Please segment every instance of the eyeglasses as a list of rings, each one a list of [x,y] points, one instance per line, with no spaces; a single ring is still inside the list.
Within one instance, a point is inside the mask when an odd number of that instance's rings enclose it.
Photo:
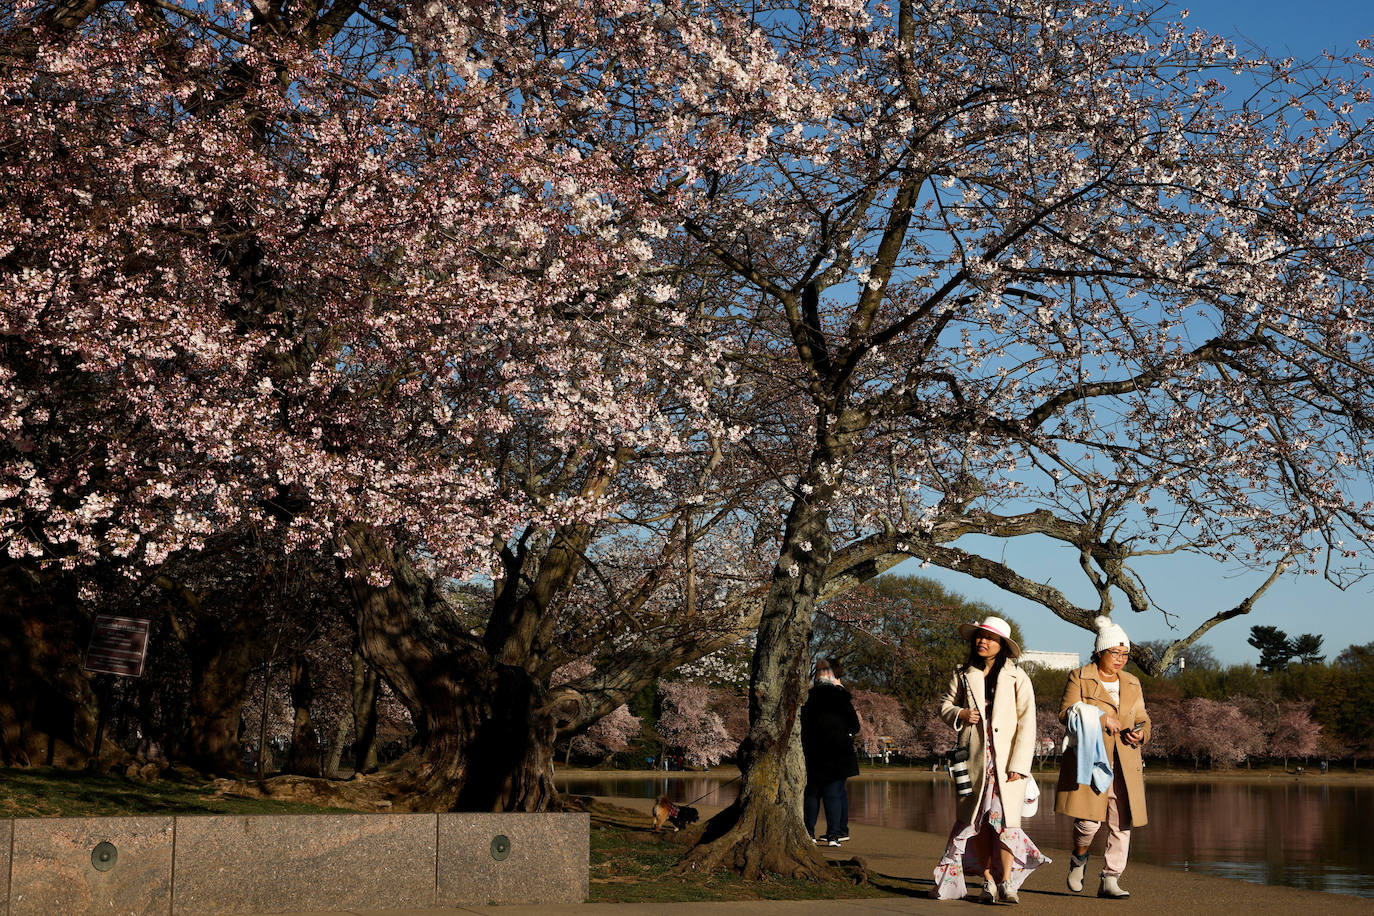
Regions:
[[[1128,659],[1130,655],[1129,650],[1107,650],[1103,653],[1119,659]]]

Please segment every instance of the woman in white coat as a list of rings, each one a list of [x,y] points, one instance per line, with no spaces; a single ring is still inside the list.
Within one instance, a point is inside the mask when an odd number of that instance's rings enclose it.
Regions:
[[[1036,741],[1036,719],[1033,690],[1029,677],[1014,663],[1021,649],[1011,637],[1010,625],[1000,617],[990,616],[978,624],[961,624],[960,635],[971,643],[967,661],[956,670],[941,704],[941,719],[960,731],[959,744],[969,748],[969,771],[974,792],[960,799],[948,845],[935,871],[935,898],[956,899],[966,896],[965,874],[971,870],[984,876],[981,902],[1017,903],[1019,887],[1032,869],[1048,862],[1021,828],[1021,818]]]

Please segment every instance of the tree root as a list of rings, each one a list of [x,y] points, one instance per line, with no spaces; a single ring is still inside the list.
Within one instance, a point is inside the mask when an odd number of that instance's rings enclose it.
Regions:
[[[732,871],[749,880],[756,880],[767,874],[824,881],[836,880],[837,874],[796,820],[785,818],[777,811],[767,811],[761,816],[741,820],[739,805],[731,805],[709,821],[700,840],[670,872],[675,875],[684,876],[719,870]]]

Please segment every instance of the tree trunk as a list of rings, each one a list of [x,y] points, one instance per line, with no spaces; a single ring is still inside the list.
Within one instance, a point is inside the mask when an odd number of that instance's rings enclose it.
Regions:
[[[533,812],[545,810],[556,794],[553,779],[553,761],[560,707],[544,703],[545,691],[521,666],[500,665],[496,667],[497,685],[490,707],[490,716],[473,738],[470,751],[471,765],[457,804],[460,810]]]
[[[0,762],[7,766],[39,763],[73,765],[84,763],[92,750],[99,711],[90,677],[79,664],[90,638],[90,625],[77,610],[74,587],[70,580],[12,564],[0,573],[0,655],[6,662],[0,669]]]
[[[260,621],[242,619],[234,626],[227,629],[215,626],[203,617],[196,623],[193,638],[183,643],[191,664],[191,680],[186,729],[182,739],[181,756],[202,772],[227,773],[241,768],[242,749],[239,734],[249,672],[261,661],[264,649],[257,635],[261,630]]]
[[[539,570],[539,586],[524,597],[501,602],[482,641],[473,636],[430,579],[370,530],[355,526],[344,535],[354,576],[350,581],[358,604],[359,651],[406,703],[417,726],[417,749],[407,757],[404,785],[425,810],[542,811],[554,797],[553,758],[557,733],[580,713],[579,701],[559,691],[550,695],[548,685],[530,674],[545,647],[550,621],[543,614],[559,581],[573,576],[581,542],[568,535],[556,537]],[[390,574],[389,584],[380,588],[367,583],[368,572],[380,568]]]
[[[293,774],[320,778],[322,771],[318,733],[311,719],[310,708],[314,697],[308,660],[302,655],[298,654],[291,658],[289,668],[293,713],[292,746],[286,770]]]
[[[358,609],[359,652],[406,704],[417,727],[416,748],[408,757],[404,775],[388,770],[425,809],[457,806],[464,810],[541,811],[554,799],[553,764],[556,741],[624,701],[608,702],[606,689],[587,692],[549,687],[559,598],[576,578],[591,529],[574,523],[521,542],[501,555],[507,566],[502,587],[495,590],[491,615],[482,637],[475,637],[429,578],[416,570],[403,553],[386,545],[376,532],[357,526],[343,534],[344,555]],[[620,678],[615,689],[629,696],[678,658],[672,650],[645,654],[641,672]],[[388,584],[379,588],[366,581],[380,569],[390,576]],[[587,483],[588,493],[599,494],[600,479]]]
[[[185,723],[169,723],[168,735],[177,734],[177,750],[167,749],[170,756],[178,756],[203,772],[223,774],[238,771],[242,765],[241,723],[248,676],[252,669],[261,664],[267,653],[261,592],[264,580],[258,575],[243,602],[243,613],[229,618],[204,610],[202,597],[169,577],[158,577],[158,583],[178,604],[170,611],[164,633],[179,642],[189,661],[190,681]]]
[[[322,774],[325,778],[338,779],[343,747],[352,726],[349,716],[344,715],[338,718],[334,729],[323,756]]]
[[[812,499],[796,498],[789,516],[778,563],[759,627],[751,668],[750,731],[740,750],[742,782],[738,801],[710,821],[700,843],[674,868],[680,874],[725,868],[753,880],[766,872],[826,880],[834,875],[806,831],[803,818],[803,792],[806,780],[800,745],[799,713],[809,664],[808,654],[815,600],[823,583],[831,551],[825,502],[832,490],[819,473],[807,476],[814,481]]]
[[[235,676],[238,666],[222,664],[223,659],[213,659],[209,665],[194,674],[187,721],[187,730],[182,739],[182,755],[194,768],[207,773],[227,773],[237,770],[241,765],[242,748],[239,737],[239,729],[245,697],[244,689],[247,673],[245,668]]]
[[[354,773],[371,773],[377,770],[377,736],[378,718],[377,705],[379,681],[376,671],[369,666],[359,650],[355,649],[352,658],[353,675],[352,684],[352,705],[354,736]]]
[[[375,671],[387,681],[410,712],[417,729],[414,748],[398,764],[384,771],[409,796],[416,810],[452,810],[469,775],[469,751],[485,720],[491,715],[497,679],[486,650],[466,629],[431,582],[375,533],[359,525],[344,533],[351,587],[357,603],[359,651]],[[373,569],[383,569],[391,579],[381,588],[367,582]]]

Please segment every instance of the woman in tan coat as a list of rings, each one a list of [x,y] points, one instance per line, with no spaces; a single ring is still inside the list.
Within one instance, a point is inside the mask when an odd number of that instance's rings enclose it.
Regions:
[[[1019,887],[1031,870],[1047,862],[1021,828],[1021,818],[1035,746],[1036,721],[1033,689],[1028,676],[1013,661],[1020,653],[1006,621],[992,615],[976,625],[963,624],[959,634],[970,642],[969,659],[955,671],[939,711],[943,720],[960,731],[959,744],[969,749],[968,767],[973,791],[959,800],[956,820],[945,853],[935,870],[935,898],[956,900],[966,895],[965,875],[968,870],[983,874],[982,902],[1017,903]]]
[[[1103,822],[1108,829],[1098,897],[1125,898],[1130,894],[1120,887],[1119,879],[1126,866],[1131,828],[1147,824],[1141,747],[1149,739],[1151,727],[1138,678],[1122,670],[1129,659],[1130,642],[1123,629],[1104,616],[1095,621],[1098,631],[1091,663],[1070,674],[1061,705],[1060,722],[1079,727],[1069,729],[1077,747],[1063,754],[1054,811],[1074,818],[1074,848],[1066,883],[1073,892],[1082,892],[1090,844]]]

